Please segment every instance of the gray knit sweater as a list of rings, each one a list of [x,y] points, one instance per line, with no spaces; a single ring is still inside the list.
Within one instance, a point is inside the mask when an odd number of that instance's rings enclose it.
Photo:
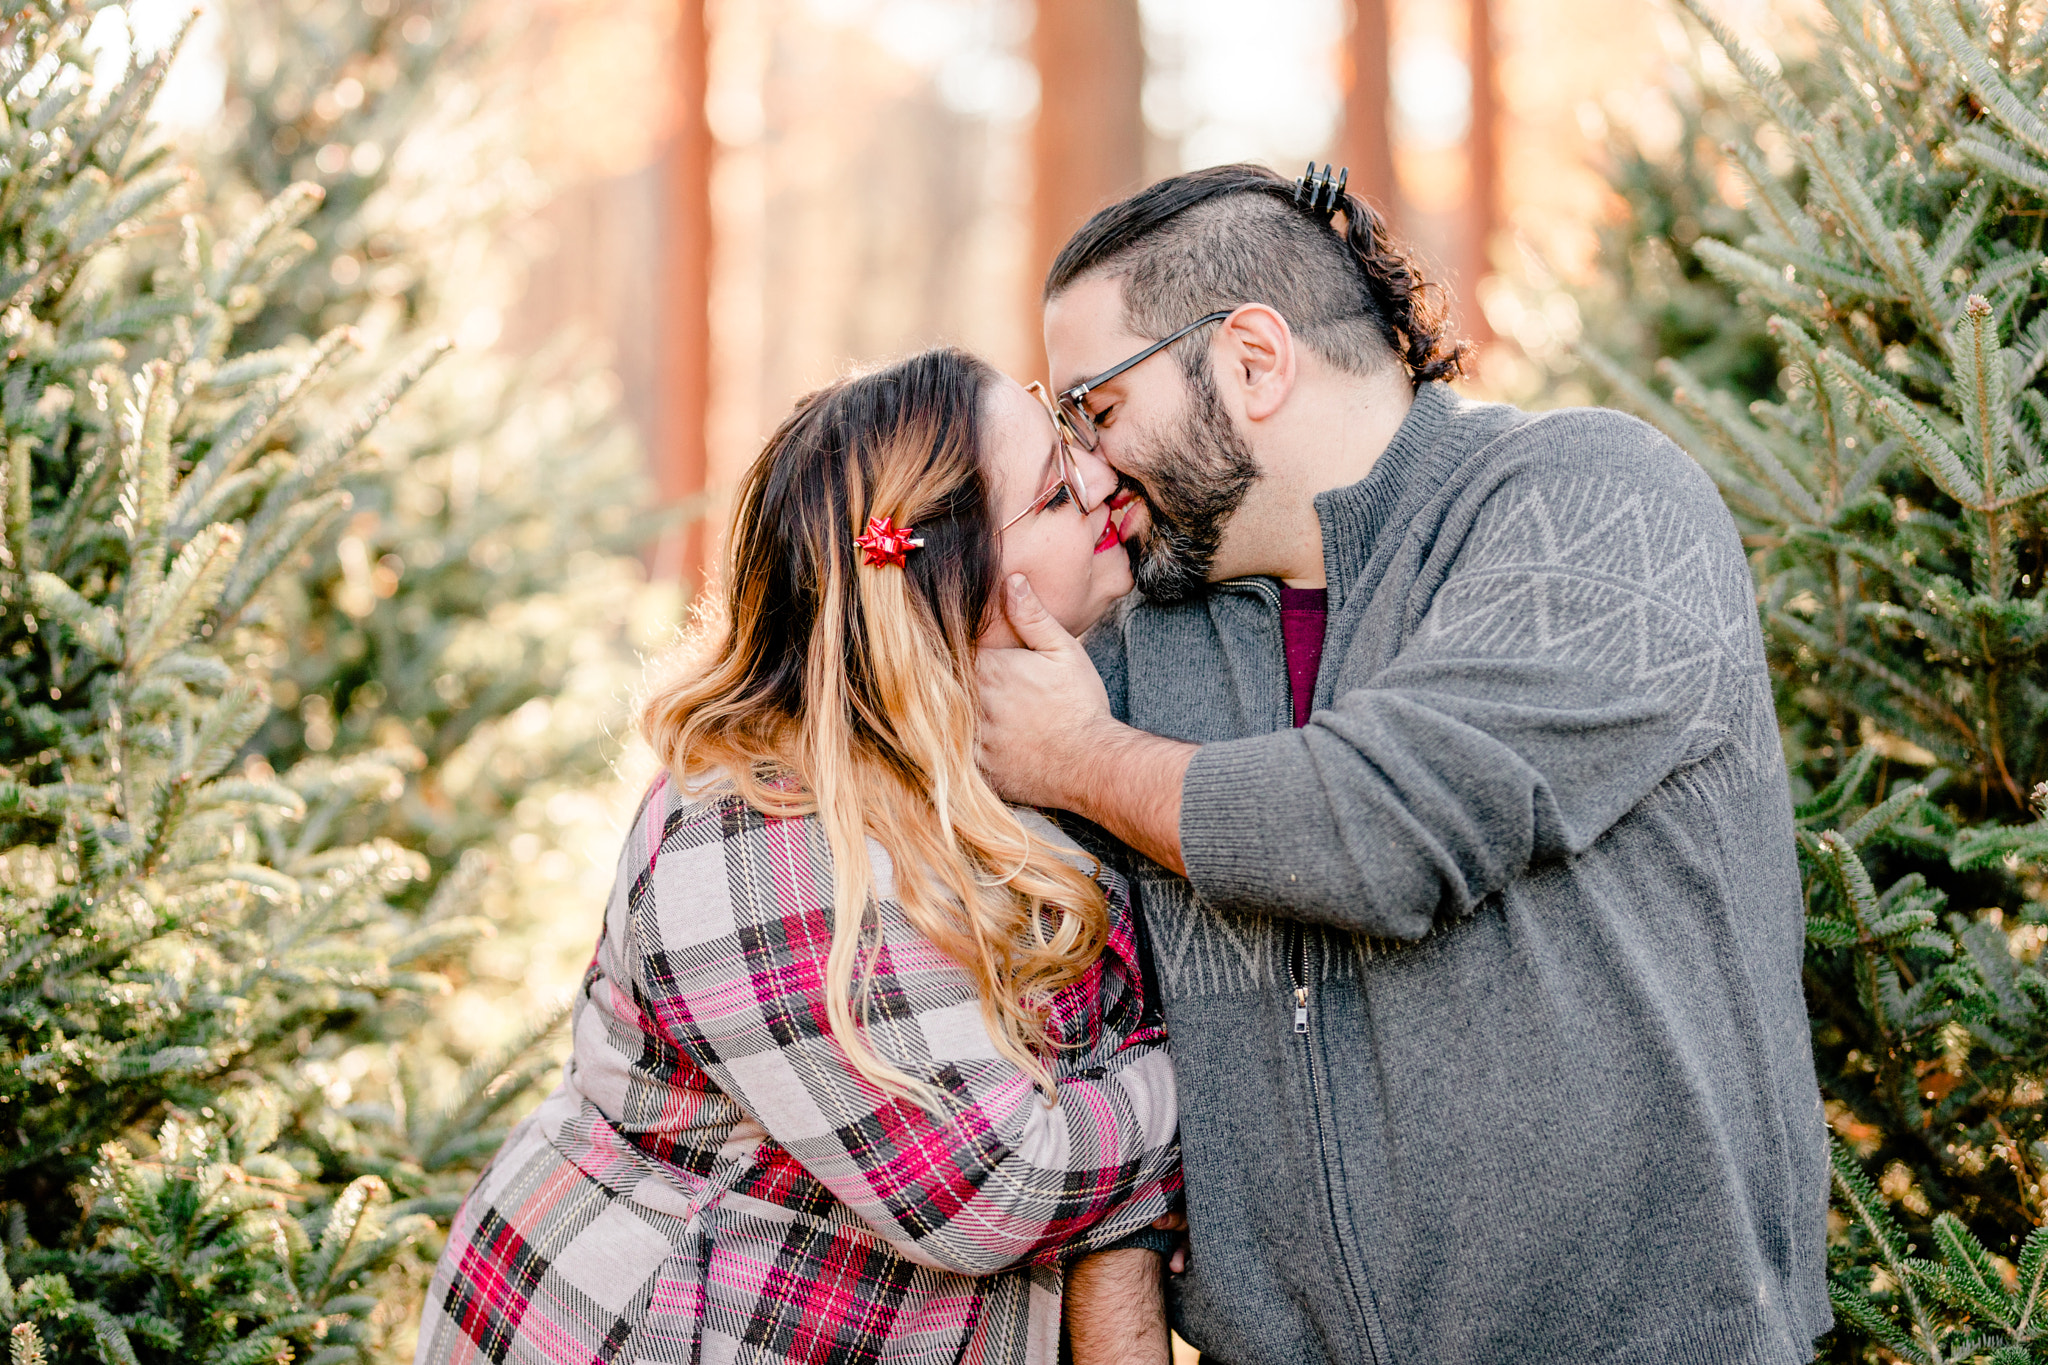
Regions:
[[[1673,445],[1635,420],[1597,409],[1535,415],[1467,403],[1431,384],[1365,481],[1318,497],[1331,612],[1310,725],[1293,731],[1275,583],[1237,579],[1175,609],[1129,601],[1088,639],[1118,714],[1143,730],[1203,744],[1185,778],[1181,837],[1193,884],[1142,861],[1135,872],[1178,1067],[1193,1264],[1174,1286],[1177,1327],[1217,1365],[1371,1361],[1383,1365],[1741,1365],[1803,1361],[1831,1320],[1824,1284],[1825,1138],[1800,985],[1802,926],[1789,801],[1750,579],[1734,527],[1707,478]]]

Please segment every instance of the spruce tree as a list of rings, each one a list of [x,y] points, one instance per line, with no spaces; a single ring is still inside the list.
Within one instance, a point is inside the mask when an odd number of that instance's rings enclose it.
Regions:
[[[2048,609],[2041,578],[2048,569],[2048,293],[2042,248],[2048,209],[2048,29],[2038,11],[1935,0],[1834,0],[1798,89],[1698,2],[1686,2],[1743,77],[1753,124],[1725,149],[1747,188],[1748,231],[1736,238],[1700,236],[1690,250],[1774,342],[1781,380],[1763,395],[1732,373],[1706,374],[1667,354],[1652,386],[1609,357],[1588,356],[1626,400],[1687,445],[1718,481],[1750,548],[1799,819],[1808,929],[1806,976],[1816,1054],[1834,1138],[1833,1360],[2048,1361],[2048,982],[2039,957],[2048,937]],[[1776,175],[1757,147],[1767,133],[1793,152],[1795,172]]]
[[[525,1054],[384,1117],[344,1108],[344,1095],[305,1084],[306,1062],[415,1029],[446,980],[436,971],[480,926],[462,917],[458,886],[420,903],[427,860],[390,838],[334,839],[404,790],[402,767],[373,754],[274,766],[249,744],[264,722],[297,567],[349,513],[366,441],[439,355],[429,346],[357,383],[340,374],[359,338],[346,327],[250,349],[241,332],[313,242],[299,227],[322,201],[318,186],[292,185],[238,222],[210,213],[203,184],[147,121],[170,51],[100,87],[81,38],[107,0],[0,0],[0,763],[0,1316],[17,1359],[192,1361],[359,1359],[375,1338],[378,1276],[448,1208],[495,1137],[491,1120],[535,1075]],[[380,1136],[345,1167],[332,1160],[326,1135],[366,1124]]]
[[[1569,365],[1575,357],[1601,400],[1630,403],[1643,393],[1669,398],[1654,368],[1659,360],[1676,359],[1695,377],[1749,399],[1777,397],[1778,351],[1755,311],[1742,307],[1694,249],[1700,240],[1740,241],[1754,230],[1746,210],[1724,200],[1717,182],[1723,159],[1720,149],[1732,137],[1751,138],[1742,104],[1695,63],[1674,72],[1664,96],[1677,135],[1652,139],[1627,119],[1608,117],[1598,161],[1615,197],[1616,212],[1598,226],[1597,278],[1575,295],[1582,328],[1575,356],[1544,357]],[[1796,90],[1806,86],[1806,69],[1795,64],[1784,75]]]
[[[403,1192],[454,1196],[497,1143],[503,1125],[483,1123],[454,1144],[415,1140],[398,1119],[444,1107],[421,1099],[488,1081],[511,1059],[521,1080],[548,1081],[562,1041],[546,1032],[564,990],[530,961],[586,950],[602,909],[602,888],[571,898],[557,869],[582,867],[589,833],[558,818],[611,801],[626,697],[640,676],[640,650],[677,611],[674,590],[649,585],[637,554],[662,521],[600,349],[576,338],[531,359],[466,346],[442,358],[374,437],[376,449],[343,483],[354,503],[277,595],[283,650],[272,664],[282,703],[251,744],[272,765],[395,763],[408,773],[398,800],[340,811],[326,836],[344,842],[381,837],[425,855],[425,872],[406,898],[490,931],[447,969],[458,995],[377,1050],[354,1048],[356,1104],[308,1138],[331,1181],[373,1173]],[[508,38],[544,16],[521,0],[478,7],[455,0],[223,0],[224,115],[198,149],[217,202],[259,201],[303,177],[325,192],[301,226],[311,243],[249,323],[251,346],[360,317],[376,363],[388,363],[461,328],[475,310],[505,308],[527,265],[516,218],[542,189],[521,157],[523,70]],[[417,1306],[400,1296],[385,1302],[401,1348]],[[524,1108],[518,1086],[488,1096],[501,1116]],[[425,1241],[407,1271],[416,1290],[433,1247]],[[299,1083],[315,1089],[328,1073],[308,1070]]]
[[[581,338],[532,360],[467,350],[438,365],[381,441],[381,460],[350,483],[356,511],[307,575],[289,683],[312,724],[273,723],[259,741],[280,764],[316,751],[338,756],[395,743],[416,750],[420,773],[378,832],[429,853],[439,873],[459,853],[498,838],[512,809],[539,787],[608,777],[619,706],[639,671],[629,617],[673,619],[671,594],[649,590],[637,556],[663,520],[598,347]],[[360,313],[377,320],[380,350],[394,356],[459,329],[472,310],[505,308],[527,265],[512,222],[543,189],[521,156],[520,71],[506,36],[544,19],[538,8],[513,0],[482,11],[461,0],[225,0],[226,119],[207,164],[221,191],[267,198],[298,179],[320,184],[326,195],[303,225],[315,244],[252,322],[256,334],[310,334]],[[534,703],[551,721],[509,734],[504,719]]]

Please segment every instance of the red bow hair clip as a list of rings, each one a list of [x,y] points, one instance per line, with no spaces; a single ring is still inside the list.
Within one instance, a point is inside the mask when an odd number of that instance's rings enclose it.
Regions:
[[[908,550],[923,547],[923,538],[913,538],[914,528],[909,526],[894,528],[888,516],[870,517],[865,534],[856,538],[855,544],[865,551],[865,563],[869,566],[904,566]]]

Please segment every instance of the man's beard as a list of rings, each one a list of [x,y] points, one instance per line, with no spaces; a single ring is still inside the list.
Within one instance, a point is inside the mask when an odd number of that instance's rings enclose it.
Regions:
[[[1169,605],[1185,601],[1204,589],[1226,524],[1259,474],[1252,454],[1225,412],[1206,368],[1190,378],[1187,410],[1175,427],[1141,449],[1128,453],[1129,464],[1145,469],[1142,479],[1127,475],[1124,482],[1138,490],[1147,504],[1149,524],[1141,547],[1132,549],[1135,586],[1152,602]]]

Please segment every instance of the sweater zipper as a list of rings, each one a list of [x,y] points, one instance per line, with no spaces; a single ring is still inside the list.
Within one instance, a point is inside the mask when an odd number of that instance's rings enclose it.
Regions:
[[[1308,993],[1306,983],[1306,947],[1303,926],[1297,921],[1289,921],[1289,974],[1294,996],[1294,1033],[1305,1036],[1309,1030]]]
[[[1334,1181],[1326,1122],[1318,1092],[1319,1077],[1309,1033],[1306,927],[1298,920],[1288,920],[1288,972],[1294,1007],[1294,1033],[1302,1039],[1308,1076],[1308,1097],[1325,1189],[1325,1198],[1340,1269],[1351,1291],[1354,1310],[1361,1316],[1367,1360],[1375,1363],[1380,1360],[1378,1325],[1364,1300],[1364,1292],[1358,1281],[1359,1273],[1350,1265],[1334,1202]],[[1229,580],[1217,587],[1251,592],[1278,615],[1280,604],[1278,593],[1262,578]],[[1291,711],[1283,719],[1283,727],[1291,727]]]
[[[1379,1360],[1377,1324],[1371,1320],[1359,1282],[1360,1269],[1354,1269],[1347,1254],[1335,1201],[1336,1184],[1327,1128],[1328,1120],[1321,1102],[1320,1077],[1316,1062],[1316,1052],[1308,1036],[1306,928],[1299,921],[1291,921],[1289,973],[1296,993],[1295,1033],[1302,1038],[1308,1081],[1308,1097],[1325,1190],[1325,1199],[1340,1270],[1352,1290],[1354,1310],[1359,1313],[1364,1335],[1365,1360],[1376,1364]]]
[[[1287,948],[1289,981],[1293,1005],[1293,1030],[1296,1035],[1306,1037],[1309,1031],[1309,1015],[1307,981],[1305,932],[1300,922],[1289,920],[1287,924]],[[1269,582],[1261,578],[1253,577],[1228,581],[1218,586],[1252,594],[1277,615],[1281,608],[1280,598]],[[1283,717],[1283,726],[1291,725],[1291,712]]]

